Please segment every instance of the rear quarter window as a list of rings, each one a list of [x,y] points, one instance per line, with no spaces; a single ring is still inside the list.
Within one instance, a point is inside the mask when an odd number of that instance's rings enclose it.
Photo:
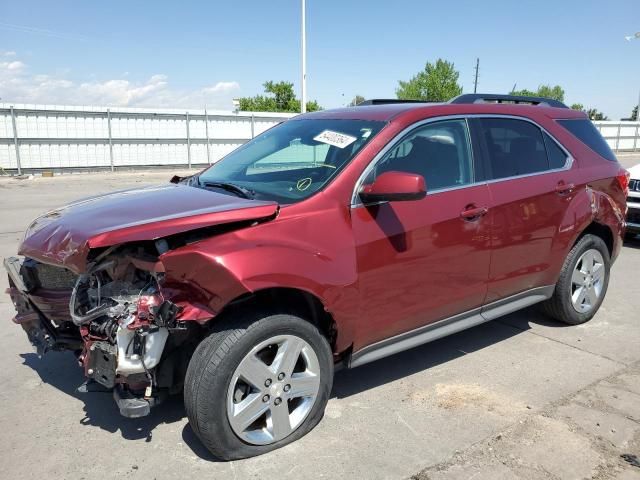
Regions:
[[[586,119],[568,119],[564,120],[557,120],[558,123],[591,149],[607,160],[617,162],[617,158],[603,137],[590,120]]]
[[[562,168],[566,165],[567,159],[567,155],[558,145],[547,133],[543,132],[543,135],[549,161],[550,169],[558,169]]]

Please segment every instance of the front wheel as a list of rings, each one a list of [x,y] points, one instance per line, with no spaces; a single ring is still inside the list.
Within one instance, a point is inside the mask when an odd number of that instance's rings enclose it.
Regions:
[[[544,311],[550,316],[565,323],[573,325],[581,324],[590,320],[598,310],[604,299],[608,286],[610,270],[610,258],[608,249],[602,238],[588,234],[581,238],[567,255],[552,297],[542,304]]]
[[[203,340],[196,350],[189,365],[185,381],[185,405],[191,426],[207,448],[218,458],[228,460],[255,456],[285,445],[307,434],[321,419],[330,394],[333,378],[333,362],[331,349],[326,339],[313,324],[292,315],[262,315],[258,312],[250,312],[241,318],[234,319]]]

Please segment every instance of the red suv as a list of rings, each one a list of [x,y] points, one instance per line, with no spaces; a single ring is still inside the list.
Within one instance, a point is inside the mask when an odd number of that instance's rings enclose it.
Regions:
[[[10,277],[10,294],[18,312],[15,318],[38,350],[73,350],[89,379],[80,390],[111,389],[123,416],[141,417],[168,394],[182,391],[191,427],[210,451],[223,460],[259,455],[300,438],[319,423],[331,392],[334,368],[361,365],[539,303],[552,318],[575,325],[592,319],[606,294],[610,266],[620,251],[625,225],[625,203],[628,175],[586,116],[552,100],[493,95],[463,95],[444,105],[376,100],[360,106],[301,115],[274,127],[199,174],[158,186],[122,191],[82,200],[44,214],[29,225],[17,256],[4,261]]]

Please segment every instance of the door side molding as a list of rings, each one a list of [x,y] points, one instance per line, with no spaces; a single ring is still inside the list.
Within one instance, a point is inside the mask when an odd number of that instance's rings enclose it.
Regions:
[[[352,354],[349,363],[349,368],[356,367],[418,346],[473,327],[492,320],[548,299],[553,295],[555,285],[534,288],[491,303],[418,328],[380,341],[362,348]]]

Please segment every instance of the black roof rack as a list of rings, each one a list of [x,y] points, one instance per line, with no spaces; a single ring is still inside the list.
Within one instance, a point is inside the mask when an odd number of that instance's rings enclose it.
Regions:
[[[356,106],[377,105],[390,104],[413,103],[430,103],[423,100],[415,100],[393,99],[369,99],[361,102]]]
[[[563,103],[557,100],[542,97],[509,95],[501,94],[463,94],[452,99],[449,103],[454,104],[494,103],[506,103],[525,104],[545,106],[560,108],[569,108]]]

